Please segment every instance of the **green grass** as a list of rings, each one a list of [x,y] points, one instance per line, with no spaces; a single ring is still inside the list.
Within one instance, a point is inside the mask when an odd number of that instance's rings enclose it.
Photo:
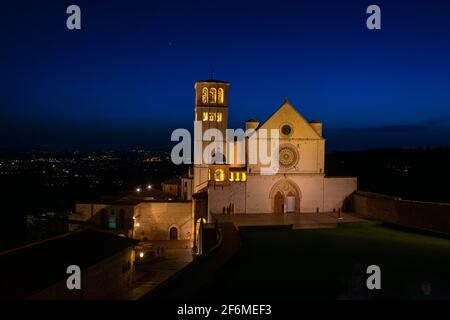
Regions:
[[[212,284],[202,290],[201,296],[219,298],[244,298],[251,299],[264,298],[287,299],[408,299],[450,298],[450,240],[384,226],[379,223],[365,222],[341,224],[337,229],[295,230],[269,229],[260,230],[242,230],[243,245],[241,249],[225,266]],[[373,264],[380,266],[382,290],[370,291],[366,289],[366,267]],[[425,281],[431,285],[431,293],[427,295],[423,294],[422,285]]]

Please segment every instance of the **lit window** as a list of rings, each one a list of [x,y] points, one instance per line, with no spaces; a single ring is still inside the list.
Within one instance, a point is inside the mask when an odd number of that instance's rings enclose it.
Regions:
[[[223,104],[224,102],[224,90],[221,88],[219,88],[218,91],[218,103]]]
[[[224,181],[225,179],[225,177],[224,170],[220,169],[217,169],[215,172],[215,181]]]
[[[216,90],[215,88],[211,88],[209,91],[209,101],[210,103],[214,103],[215,104],[217,100],[217,95]]]
[[[113,209],[111,209],[108,222],[108,227],[111,229],[115,229],[116,227],[116,217],[115,213]]]
[[[232,172],[230,172],[230,179],[228,180],[233,181],[234,181],[234,173]]]
[[[207,89],[206,87],[202,89],[202,103],[206,104],[207,102],[208,104],[208,87]]]
[[[246,173],[244,172],[242,172],[242,177],[241,181],[245,181],[244,182],[247,180],[246,177]]]
[[[208,121],[213,122],[217,121],[218,122],[222,122],[223,116],[221,112],[203,112],[202,117],[203,121]]]
[[[236,174],[235,181],[240,181],[240,174],[237,172]]]
[[[208,169],[208,180],[211,180],[211,169]]]

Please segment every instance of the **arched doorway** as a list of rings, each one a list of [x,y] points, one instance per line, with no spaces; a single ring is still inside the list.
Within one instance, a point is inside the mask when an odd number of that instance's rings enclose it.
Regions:
[[[274,213],[284,213],[284,197],[282,193],[281,192],[277,192],[274,198]]]
[[[276,182],[272,187],[269,195],[271,202],[272,208],[272,212],[277,213],[300,212],[300,207],[301,195],[300,190],[296,184],[292,180],[288,179],[281,179]]]
[[[171,227],[169,231],[169,239],[172,240],[178,240],[178,229],[175,227]]]

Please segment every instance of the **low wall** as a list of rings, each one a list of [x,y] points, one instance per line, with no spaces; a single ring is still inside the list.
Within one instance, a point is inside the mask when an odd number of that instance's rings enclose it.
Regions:
[[[450,204],[446,204],[405,200],[395,197],[372,193],[367,192],[357,191],[350,196],[350,204],[352,211],[360,214],[366,218],[380,220],[384,222],[410,227],[450,234]]]

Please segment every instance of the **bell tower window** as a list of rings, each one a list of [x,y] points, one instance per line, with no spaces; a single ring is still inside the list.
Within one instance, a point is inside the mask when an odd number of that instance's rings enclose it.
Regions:
[[[206,104],[207,102],[208,104],[208,88],[204,87],[202,90],[202,103]]]
[[[217,102],[217,92],[215,88],[211,88],[209,91],[209,103],[214,104]]]
[[[224,90],[221,88],[219,88],[218,91],[218,102],[219,104],[223,104],[224,102]]]

